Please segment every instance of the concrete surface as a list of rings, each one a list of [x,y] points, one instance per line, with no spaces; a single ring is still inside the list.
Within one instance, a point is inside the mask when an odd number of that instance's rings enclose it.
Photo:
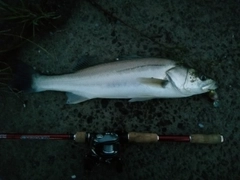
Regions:
[[[181,99],[162,99],[143,102],[130,103],[126,100],[111,100],[97,99],[74,105],[65,105],[66,98],[64,93],[58,92],[48,92],[32,94],[8,95],[1,98],[0,132],[52,133],[73,133],[80,131],[100,132],[122,130],[128,131],[151,132],[169,135],[174,134],[178,135],[198,133],[219,133],[224,135],[226,141],[222,144],[212,145],[203,145],[183,143],[131,144],[124,146],[122,157],[124,164],[124,172],[119,174],[112,167],[98,166],[90,173],[84,173],[83,166],[83,159],[88,150],[87,146],[69,141],[38,141],[2,140],[0,151],[0,178],[4,180],[40,180],[44,179],[53,180],[70,180],[72,175],[76,175],[76,179],[82,180],[87,179],[120,179],[139,180],[144,179],[159,180],[233,180],[240,179],[240,167],[239,144],[240,130],[239,112],[240,106],[239,92],[240,72],[239,29],[240,1],[221,1],[161,0],[157,1],[115,0],[109,1],[104,0],[96,2],[101,6],[93,6],[89,1],[80,1],[72,12],[72,16],[64,26],[35,41],[37,45],[29,44],[23,48],[18,58],[31,65],[41,72],[47,74],[58,74],[72,72],[83,56],[88,55],[96,58],[90,64],[101,63],[111,61],[120,56],[138,55],[145,56],[158,56],[182,61],[192,66],[219,82],[218,92],[222,105],[218,108],[214,108],[211,101],[204,95]],[[42,49],[46,49],[47,53]]]

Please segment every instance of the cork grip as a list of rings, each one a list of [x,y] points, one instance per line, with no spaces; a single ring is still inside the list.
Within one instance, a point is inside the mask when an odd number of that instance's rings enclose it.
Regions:
[[[86,139],[86,132],[77,132],[75,135],[75,140],[74,138],[75,141],[80,143],[84,143]]]
[[[157,142],[158,140],[159,139],[157,134],[153,133],[142,133],[134,132],[130,132],[128,135],[129,142],[144,143]]]
[[[203,134],[194,134],[190,136],[190,142],[193,143],[202,143],[211,144],[222,143],[224,140],[222,135],[218,134],[205,135]]]

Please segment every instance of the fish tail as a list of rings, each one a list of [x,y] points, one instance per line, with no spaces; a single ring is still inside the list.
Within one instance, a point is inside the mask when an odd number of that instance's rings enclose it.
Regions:
[[[18,91],[29,92],[36,92],[36,90],[34,87],[34,77],[38,75],[38,73],[30,66],[22,62],[20,62],[13,66],[13,79],[10,86],[13,87],[11,88]]]

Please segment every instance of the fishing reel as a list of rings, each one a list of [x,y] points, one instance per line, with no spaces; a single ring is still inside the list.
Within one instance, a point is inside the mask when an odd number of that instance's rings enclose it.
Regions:
[[[86,141],[90,148],[90,152],[85,157],[84,162],[84,166],[85,170],[90,171],[94,168],[93,167],[102,163],[109,164],[114,164],[118,172],[122,172],[122,164],[120,156],[120,142],[121,138],[120,134],[114,133],[87,133],[86,137]]]

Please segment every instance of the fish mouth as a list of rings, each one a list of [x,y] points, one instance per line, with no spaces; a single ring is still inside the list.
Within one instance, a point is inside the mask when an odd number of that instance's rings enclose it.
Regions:
[[[210,81],[202,87],[203,92],[204,91],[208,91],[217,89],[218,87],[216,82],[212,80],[208,80]]]

